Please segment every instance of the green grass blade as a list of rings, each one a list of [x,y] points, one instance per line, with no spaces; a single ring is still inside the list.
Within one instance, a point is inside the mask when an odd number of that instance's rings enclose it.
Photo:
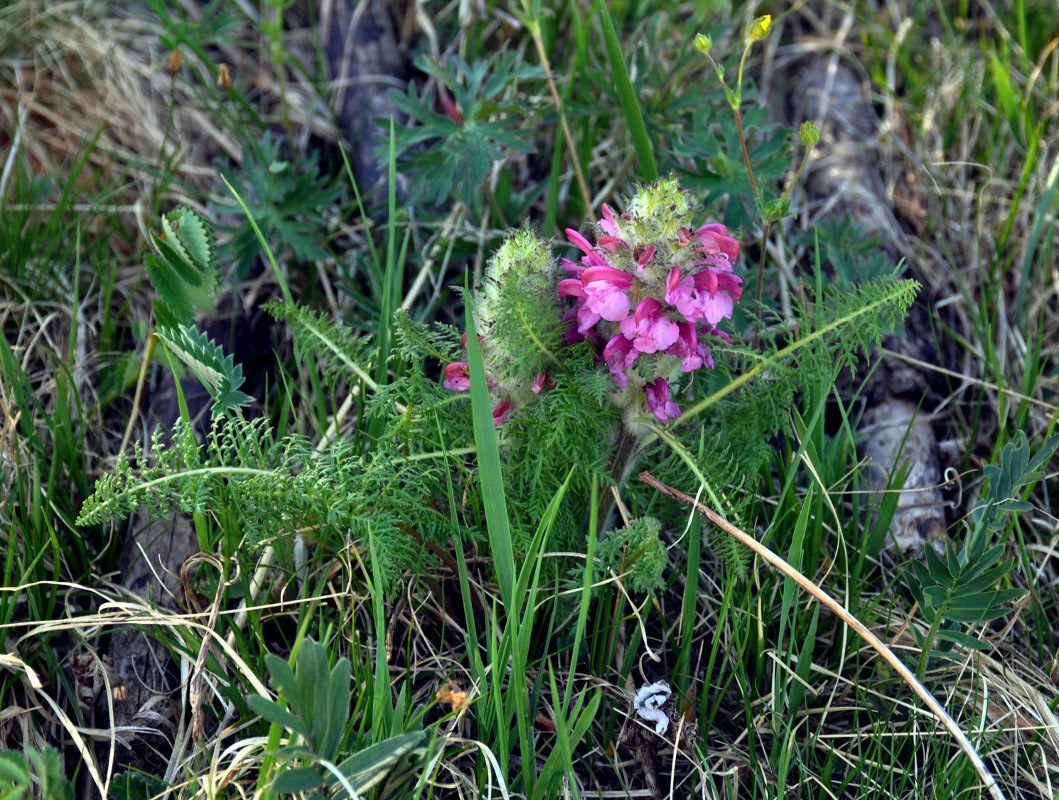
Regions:
[[[475,331],[472,305],[466,304],[465,315],[473,425],[478,467],[489,540],[504,607],[509,610],[514,609],[515,573],[514,555],[498,444],[480,345]]]
[[[614,24],[606,3],[597,1],[597,12],[601,25],[612,77],[640,166],[641,177],[646,181],[657,180],[658,170],[640,106],[630,79]]]

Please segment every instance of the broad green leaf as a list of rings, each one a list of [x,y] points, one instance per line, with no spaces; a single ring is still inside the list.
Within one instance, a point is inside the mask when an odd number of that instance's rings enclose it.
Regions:
[[[318,787],[324,783],[324,779],[320,770],[314,767],[305,766],[289,768],[278,773],[272,785],[272,791],[276,793],[293,794],[304,792]]]
[[[408,756],[426,756],[428,733],[424,731],[414,731],[379,742],[360,751],[339,764],[339,770],[345,775],[359,795],[363,795],[386,779],[390,772],[400,765],[403,759]]]

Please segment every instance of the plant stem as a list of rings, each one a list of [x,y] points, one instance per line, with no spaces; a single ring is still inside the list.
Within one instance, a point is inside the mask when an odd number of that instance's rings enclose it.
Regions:
[[[558,114],[574,172],[576,177],[585,208],[587,214],[592,212],[592,200],[574,141],[565,116],[561,99],[551,73],[551,69],[542,38],[539,23],[529,27],[550,91],[554,105]]]
[[[622,422],[617,434],[610,464],[610,475],[614,486],[618,487],[622,486],[634,467],[642,437],[636,435]],[[616,506],[614,492],[608,488],[604,488],[599,495],[597,507],[598,515],[598,530],[601,534],[606,531]]]
[[[733,110],[745,165],[747,170],[755,200],[759,200],[759,193],[749,157],[742,124],[741,119],[741,114],[736,106]]]

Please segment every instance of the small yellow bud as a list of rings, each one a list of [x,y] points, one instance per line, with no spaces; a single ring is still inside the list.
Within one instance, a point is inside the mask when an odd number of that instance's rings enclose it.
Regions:
[[[700,33],[696,35],[694,43],[695,48],[701,53],[705,55],[709,52],[712,46],[712,39],[708,36]]]
[[[771,15],[766,14],[754,20],[748,31],[748,35],[751,40],[760,41],[766,37],[771,23]]]
[[[229,67],[226,63],[220,63],[218,67],[217,85],[224,90],[229,90],[232,86],[232,79]]]
[[[819,140],[819,133],[813,122],[807,122],[802,123],[799,132],[799,140],[802,144],[810,147],[816,144]]]

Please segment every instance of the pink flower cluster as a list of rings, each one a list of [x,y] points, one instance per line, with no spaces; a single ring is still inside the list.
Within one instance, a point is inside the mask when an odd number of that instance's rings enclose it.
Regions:
[[[604,203],[595,245],[574,229],[566,229],[568,240],[582,252],[579,262],[564,258],[559,260],[568,277],[558,281],[557,294],[551,283],[555,273],[549,245],[527,230],[512,232],[491,261],[488,278],[474,298],[485,336],[480,336],[490,393],[501,401],[492,415],[500,426],[514,409],[544,390],[546,379],[540,363],[515,376],[505,365],[522,362],[521,342],[511,343],[496,335],[495,322],[508,312],[499,300],[534,285],[542,291],[541,300],[571,298],[576,302],[566,313],[570,326],[565,338],[569,344],[589,340],[609,369],[617,388],[613,402],[637,417],[648,411],[664,424],[680,416],[680,409],[670,395],[681,375],[715,366],[707,342],[710,337],[729,338],[716,326],[730,317],[744,287],[732,270],[740,246],[721,223],[692,227],[694,208],[675,178],[670,177],[642,187],[619,217]],[[467,391],[471,385],[466,361],[446,365],[443,386],[454,391]]]
[[[602,356],[619,388],[625,391],[633,374],[636,392],[642,389],[647,408],[664,424],[680,415],[679,407],[670,398],[669,375],[713,368],[713,361],[703,336],[728,337],[715,326],[723,319],[731,317],[735,301],[741,297],[743,282],[731,271],[740,246],[723,225],[715,222],[695,229],[671,224],[672,236],[665,236],[667,225],[646,225],[632,213],[617,217],[609,206],[603,205],[603,217],[597,224],[601,231],[594,246],[573,228],[566,231],[569,241],[583,252],[580,263],[563,258],[561,263],[570,277],[558,283],[558,294],[575,299],[568,342],[588,339],[602,346]],[[636,236],[637,232],[663,235],[652,242]],[[645,364],[640,356],[654,356]]]

